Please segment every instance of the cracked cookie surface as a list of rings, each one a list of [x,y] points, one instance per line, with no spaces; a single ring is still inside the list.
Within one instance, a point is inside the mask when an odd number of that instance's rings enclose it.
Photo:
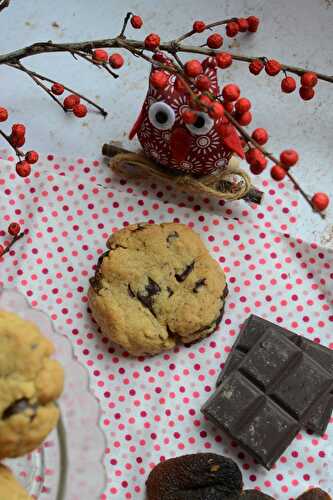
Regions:
[[[102,255],[98,262],[95,275],[90,281],[91,285],[88,294],[90,308],[104,335],[127,350],[131,355],[152,355],[173,347],[179,342],[190,344],[207,336],[216,329],[222,317],[227,288],[224,274],[218,263],[212,258],[198,235],[185,225],[172,223],[162,224],[140,224],[129,226],[113,234],[109,239],[107,245],[110,250]]]
[[[59,411],[54,401],[59,397],[63,389],[64,376],[62,366],[55,360],[50,357],[54,351],[53,343],[43,336],[36,325],[19,317],[12,313],[0,311],[0,459],[17,457],[25,454],[37,448],[56,425],[59,417]]]
[[[7,500],[32,500],[32,499],[15,478],[11,472],[6,466],[0,465],[0,499]]]

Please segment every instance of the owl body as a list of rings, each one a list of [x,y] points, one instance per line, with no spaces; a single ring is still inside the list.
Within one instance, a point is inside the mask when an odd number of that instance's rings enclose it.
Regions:
[[[240,139],[234,128],[229,125],[228,130],[228,137],[222,136],[220,132],[221,119],[215,121],[205,112],[197,111],[197,121],[193,124],[185,124],[182,118],[182,111],[188,108],[188,94],[178,91],[175,85],[176,75],[170,74],[167,86],[162,90],[158,90],[150,85],[140,114],[130,134],[130,139],[137,135],[144,152],[147,157],[153,160],[158,164],[179,173],[200,176],[210,174],[217,170],[225,169],[232,155],[236,151],[239,155],[242,150]],[[210,79],[211,85],[210,91],[217,96],[219,92],[217,73],[213,58],[208,58],[203,62],[204,72]]]

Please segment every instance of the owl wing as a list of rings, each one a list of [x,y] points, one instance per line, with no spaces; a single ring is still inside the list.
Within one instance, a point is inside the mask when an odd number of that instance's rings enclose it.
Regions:
[[[243,160],[245,156],[241,141],[239,136],[235,128],[233,127],[232,127],[229,134],[222,138],[223,142],[223,143],[226,148],[234,153],[236,153]]]
[[[131,140],[134,138],[141,127],[142,124],[145,116],[145,112],[144,111],[145,103],[142,107],[142,108],[139,115],[136,120],[129,134],[129,139]]]

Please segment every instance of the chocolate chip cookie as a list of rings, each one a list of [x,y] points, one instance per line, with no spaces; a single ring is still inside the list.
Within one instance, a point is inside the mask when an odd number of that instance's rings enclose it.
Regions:
[[[0,499],[5,500],[32,500],[28,494],[16,480],[9,469],[1,464],[0,466]]]
[[[0,311],[0,459],[16,457],[23,455],[37,448],[56,425],[59,417],[59,411],[54,402],[62,393],[64,379],[63,370],[59,363],[50,357],[54,351],[54,347],[50,340],[44,337],[39,330],[33,323],[24,320],[12,313]]]
[[[109,250],[100,257],[94,277],[90,279],[89,303],[94,317],[104,334],[128,351],[131,355],[152,355],[174,347],[177,342],[189,344],[204,338],[216,329],[222,317],[227,288],[225,276],[219,265],[211,256],[198,235],[185,225],[172,223],[158,224],[139,224],[129,226],[117,232],[110,237],[107,244]]]

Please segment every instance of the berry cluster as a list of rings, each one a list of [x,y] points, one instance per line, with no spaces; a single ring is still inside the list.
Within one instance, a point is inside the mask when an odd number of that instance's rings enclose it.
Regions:
[[[259,26],[260,22],[259,18],[255,16],[250,16],[246,18],[234,18],[226,22],[226,35],[229,37],[235,37],[238,33],[251,32],[253,33],[257,31]],[[223,38],[219,33],[214,33],[208,37],[207,42],[207,46],[214,49],[217,49],[221,47],[223,43]],[[193,23],[193,32],[200,33],[207,29],[207,24],[203,21],[198,20]]]
[[[212,83],[209,77],[203,73],[205,64],[215,68],[224,68],[232,65],[232,58],[229,54],[222,52],[202,62],[196,59],[189,60],[184,65],[184,75],[178,72],[175,84],[178,91],[188,95],[188,106],[182,110],[182,118],[185,124],[194,124],[198,118],[198,110],[205,110],[216,122],[215,129],[224,137],[230,132],[230,117],[242,127],[248,126],[252,122],[251,101],[242,95],[240,89],[234,82],[223,86],[221,96],[215,96],[211,88]],[[265,170],[268,164],[267,153],[263,148],[269,138],[268,132],[263,128],[256,128],[247,139],[247,134],[241,134],[242,145],[246,148],[245,158],[250,167],[250,171],[255,175],[259,175]],[[298,163],[299,156],[295,150],[289,149],[282,151],[278,162],[272,155],[268,155],[273,160],[274,164],[271,168],[271,177],[277,181],[283,180],[288,173],[289,169]],[[165,89],[169,82],[169,72],[167,66],[171,65],[173,70],[177,69],[163,52],[155,52],[153,59],[164,65],[163,69],[155,69],[152,73],[150,79],[151,85],[160,90]],[[252,72],[258,73],[265,67],[267,73],[271,75],[279,74],[281,66],[276,60],[268,60],[264,62],[258,59],[251,63]],[[322,211],[328,206],[329,198],[323,193],[316,193],[311,200],[312,206],[318,211]],[[315,75],[303,74],[302,79],[302,85],[314,85],[316,81]],[[192,27],[201,32],[205,28],[201,21],[196,21]],[[157,35],[149,35],[151,43]],[[160,42],[156,41],[156,49]]]
[[[37,163],[39,156],[37,152],[33,150],[29,151],[25,154],[17,148],[21,148],[25,143],[25,139],[26,127],[22,124],[16,123],[12,125],[10,136],[1,131],[1,134],[14,149],[19,159],[19,160],[16,164],[16,171],[19,176],[23,177],[27,177],[31,172],[31,165]],[[0,122],[5,122],[8,118],[8,112],[6,108],[0,108]]]
[[[282,64],[278,61],[274,59],[269,59],[263,58],[253,60],[249,65],[249,70],[252,74],[257,75],[265,68],[266,73],[270,76],[277,76],[281,71],[284,73],[284,77],[281,81],[281,88],[282,92],[289,94],[295,91],[297,86],[296,78],[288,75]],[[313,98],[315,94],[314,88],[318,82],[318,77],[316,73],[309,71],[301,73],[300,80],[299,95],[304,100],[309,100]]]
[[[24,233],[21,233],[21,227],[19,223],[15,222],[14,222],[9,225],[7,232],[12,238],[11,242],[5,246],[4,246],[0,244],[0,258],[6,253],[8,253],[10,249],[17,240],[22,237]]]

